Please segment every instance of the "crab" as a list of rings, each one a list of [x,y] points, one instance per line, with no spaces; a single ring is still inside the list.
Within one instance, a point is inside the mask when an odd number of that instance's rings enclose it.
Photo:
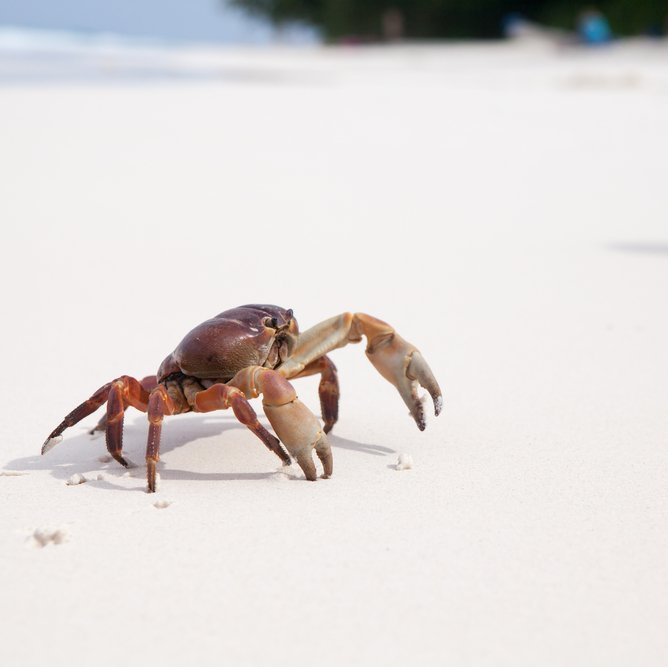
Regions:
[[[148,492],[156,492],[156,465],[159,460],[161,433],[164,416],[190,412],[202,413],[231,408],[239,421],[247,427],[287,466],[296,459],[307,480],[316,481],[317,473],[312,454],[314,449],[323,467],[322,478],[329,478],[333,471],[333,456],[326,436],[338,420],[339,387],[336,367],[327,355],[335,349],[367,339],[366,355],[381,375],[396,387],[420,430],[425,430],[425,408],[419,390],[420,385],[431,395],[436,416],[442,411],[442,394],[434,375],[417,348],[405,340],[387,323],[364,313],[344,313],[326,320],[301,333],[292,310],[273,305],[250,304],[225,311],[193,328],[161,364],[156,375],[138,379],[123,375],[104,385],[66,416],[47,438],[42,448],[43,455],[61,440],[63,431],[91,414],[106,402],[106,413],[91,432],[105,431],[108,452],[121,466],[131,466],[122,451],[124,411],[130,406],[148,414],[149,427],[146,458]],[[323,424],[298,398],[290,380],[320,373],[319,394]],[[265,414],[278,438],[261,424],[248,400],[261,395]]]

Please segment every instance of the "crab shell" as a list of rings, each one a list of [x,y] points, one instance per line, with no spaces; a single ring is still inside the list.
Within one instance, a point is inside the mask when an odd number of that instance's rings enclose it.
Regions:
[[[159,382],[176,372],[202,379],[230,380],[241,370],[250,366],[260,366],[275,369],[290,356],[299,333],[298,325],[291,310],[271,305],[250,304],[225,311],[197,326],[186,335],[173,352],[161,364],[157,374]]]

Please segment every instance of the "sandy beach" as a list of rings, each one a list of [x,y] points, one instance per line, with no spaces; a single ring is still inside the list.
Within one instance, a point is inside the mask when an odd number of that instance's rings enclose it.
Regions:
[[[536,44],[289,49],[135,48],[115,44],[0,48],[0,218],[3,222],[0,461],[0,662],[4,665],[275,665],[664,666],[668,649],[668,199],[666,195],[668,45],[636,41],[591,51]],[[292,307],[302,329],[344,311],[364,311],[387,321],[422,351],[444,389],[445,412],[419,433],[396,391],[366,360],[362,343],[333,352],[341,384],[340,418],[332,434],[334,476],[310,484],[296,466],[289,472],[228,412],[169,417],[164,424],[159,493],[145,493],[146,415],[128,410],[123,450],[139,465],[128,472],[106,456],[104,439],[87,435],[101,413],[68,430],[62,444],[40,457],[42,442],[64,415],[104,383],[122,374],[148,376],[194,325],[234,305],[260,302]],[[294,381],[301,399],[318,415],[317,377]],[[396,469],[401,454],[413,467]]]

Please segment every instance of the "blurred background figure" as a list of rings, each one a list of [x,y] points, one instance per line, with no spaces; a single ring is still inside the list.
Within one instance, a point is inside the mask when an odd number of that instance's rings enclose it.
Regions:
[[[387,8],[382,15],[382,29],[384,41],[389,42],[396,42],[401,40],[404,35],[404,20],[402,12],[396,8]]]
[[[505,38],[517,42],[539,44],[545,44],[560,45],[571,44],[575,42],[575,36],[573,32],[551,27],[530,21],[524,16],[518,12],[511,12],[503,17],[502,24],[502,33]]]
[[[532,30],[533,26],[520,12],[511,12],[503,17],[502,24],[502,28],[504,36],[509,39],[521,39],[527,32]]]
[[[612,32],[606,18],[600,11],[595,8],[586,8],[579,14],[577,25],[578,34],[581,41],[585,44],[595,46],[609,43],[612,39]]]

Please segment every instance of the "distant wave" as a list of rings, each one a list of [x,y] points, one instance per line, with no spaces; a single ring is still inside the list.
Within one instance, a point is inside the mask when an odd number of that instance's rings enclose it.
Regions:
[[[162,38],[143,38],[110,33],[37,29],[0,25],[0,84],[50,83],[62,82],[97,83],[125,81],[130,82],[189,80],[193,81],[212,80],[222,82],[239,81],[277,80],[274,70],[266,72],[253,68],[240,69],[229,63],[221,64],[220,57],[225,51],[225,44],[208,42]]]
[[[193,45],[192,41],[186,40],[164,39],[152,37],[136,37],[107,32],[95,32],[42,29],[0,25],[0,50],[14,52],[78,52],[82,50],[109,50],[147,48],[164,48]]]

